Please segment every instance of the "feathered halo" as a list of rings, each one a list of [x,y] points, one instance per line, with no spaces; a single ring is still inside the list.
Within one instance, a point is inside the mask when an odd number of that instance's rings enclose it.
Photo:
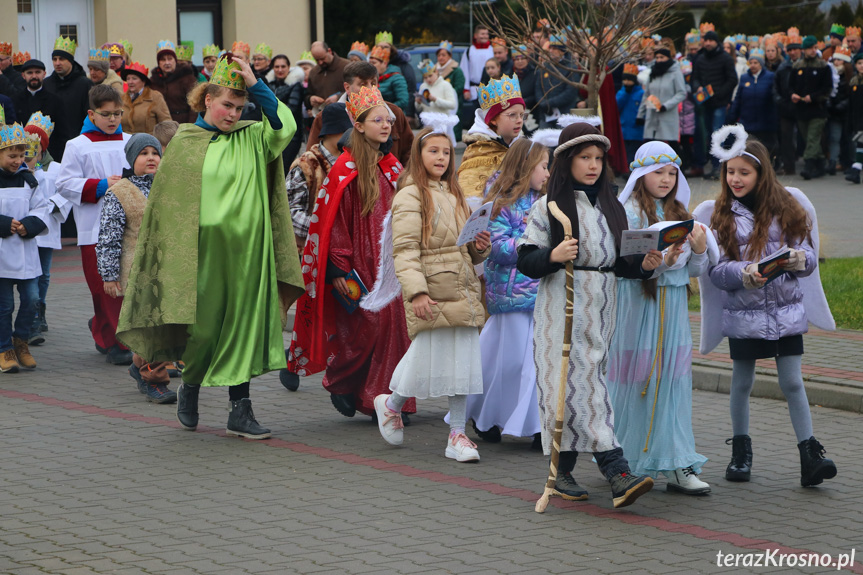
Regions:
[[[711,143],[710,154],[718,159],[723,163],[745,154],[746,143],[748,135],[741,123],[732,125],[725,125],[721,128],[713,133],[711,137]]]
[[[584,116],[568,114],[564,114],[559,117],[557,121],[558,124],[562,129],[572,124],[579,123],[585,123],[601,129],[602,123],[602,118],[599,116]]]
[[[543,145],[549,148],[554,148],[558,145],[560,134],[562,130],[556,129],[541,129],[534,132],[530,138],[531,142]]]
[[[433,130],[424,137],[434,134],[438,134],[449,135],[449,130],[453,128],[459,121],[458,116],[436,112],[421,112],[420,118],[424,126],[429,127]]]

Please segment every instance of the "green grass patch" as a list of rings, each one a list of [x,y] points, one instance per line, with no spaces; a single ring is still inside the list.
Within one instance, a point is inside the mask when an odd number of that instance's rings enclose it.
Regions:
[[[820,274],[826,296],[838,328],[846,329],[863,330],[863,258],[833,258],[820,264]],[[695,312],[700,311],[700,300],[697,281],[693,280],[691,284],[693,293],[689,301],[689,310]]]

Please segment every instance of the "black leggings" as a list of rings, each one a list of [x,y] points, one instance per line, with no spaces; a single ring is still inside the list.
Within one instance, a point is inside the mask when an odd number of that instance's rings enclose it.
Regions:
[[[237,401],[246,398],[250,397],[250,382],[246,382],[237,385],[229,386],[229,399],[232,401]]]

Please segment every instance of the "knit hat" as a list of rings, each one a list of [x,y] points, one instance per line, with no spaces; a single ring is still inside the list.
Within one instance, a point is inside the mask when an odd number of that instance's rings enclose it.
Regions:
[[[135,133],[126,143],[124,149],[128,165],[134,168],[135,161],[139,154],[147,147],[153,147],[161,158],[162,152],[161,144],[155,137],[150,134],[144,133]]]
[[[364,43],[359,41],[355,41],[351,46],[351,48],[348,53],[348,57],[352,56],[356,56],[362,61],[368,61],[369,46]]]
[[[352,123],[347,113],[345,104],[337,102],[329,105],[323,109],[321,113],[322,117],[322,126],[319,135],[322,137],[334,134],[341,134],[352,128]]]
[[[863,52],[858,52],[857,54],[853,56],[852,61],[856,66],[856,64],[859,60],[863,60]]]
[[[77,49],[77,43],[74,39],[61,36],[55,41],[53,52],[52,50],[52,57],[60,57],[74,63],[74,55]]]
[[[809,35],[803,38],[801,46],[803,50],[815,47],[817,45],[817,41],[816,37],[812,35]]]
[[[760,49],[754,49],[748,57],[748,61],[754,60],[758,61],[762,68],[765,66],[765,60],[764,51]]]
[[[703,40],[711,40],[718,43],[719,41],[719,37],[717,33],[713,30],[709,30],[703,34],[702,37]]]
[[[657,55],[663,55],[668,58],[670,59],[672,56],[670,50],[666,47],[662,46],[664,47],[659,47],[654,50],[654,54]]]
[[[798,36],[789,36],[788,41],[785,47],[786,50],[798,49],[802,49],[802,39]]]
[[[99,70],[104,73],[107,73],[109,67],[110,57],[110,52],[106,49],[91,49],[90,52],[88,62],[88,67]]]

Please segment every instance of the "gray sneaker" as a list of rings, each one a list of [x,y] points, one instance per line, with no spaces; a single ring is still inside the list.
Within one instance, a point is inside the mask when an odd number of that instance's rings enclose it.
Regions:
[[[629,472],[624,472],[613,476],[609,481],[611,485],[613,498],[613,503],[615,508],[624,507],[632,504],[637,498],[651,490],[654,484],[652,477],[635,475]]]
[[[576,482],[570,472],[565,473],[558,473],[555,484],[555,494],[566,500],[575,501],[580,501],[588,499],[588,492]]]

